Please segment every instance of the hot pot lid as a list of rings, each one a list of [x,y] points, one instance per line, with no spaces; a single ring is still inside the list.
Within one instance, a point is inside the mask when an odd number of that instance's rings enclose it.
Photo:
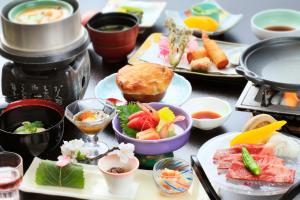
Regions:
[[[64,61],[69,59],[81,53],[89,47],[90,41],[88,33],[86,29],[82,27],[82,33],[80,37],[75,41],[71,44],[56,48],[49,51],[28,51],[20,50],[12,48],[4,42],[3,34],[0,39],[0,54],[7,59],[11,60],[17,63],[30,64],[39,64],[56,63]]]

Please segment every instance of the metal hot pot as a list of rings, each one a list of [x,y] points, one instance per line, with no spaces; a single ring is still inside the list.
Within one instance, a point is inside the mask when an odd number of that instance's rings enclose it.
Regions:
[[[38,98],[46,99],[54,101],[59,104],[65,106],[74,100],[82,98],[86,90],[90,76],[90,61],[87,49],[90,42],[88,34],[84,27],[81,25],[81,21],[78,2],[75,0],[60,0],[71,5],[73,9],[73,13],[69,16],[60,20],[48,23],[40,24],[24,24],[11,21],[8,17],[8,12],[20,4],[31,0],[17,0],[9,3],[2,9],[1,18],[3,34],[0,39],[0,54],[10,61],[5,64],[2,70],[2,92],[8,101],[14,101],[19,99]],[[37,1],[33,1],[33,6]]]

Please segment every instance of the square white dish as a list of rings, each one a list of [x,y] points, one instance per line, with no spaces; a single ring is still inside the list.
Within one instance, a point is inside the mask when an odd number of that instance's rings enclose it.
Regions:
[[[153,26],[156,22],[160,16],[166,5],[166,2],[162,1],[141,1],[121,0],[109,0],[107,4],[105,6],[102,11],[103,13],[112,12],[118,11],[118,8],[122,6],[127,6],[136,7],[141,9],[144,11],[141,24],[140,25],[141,28],[149,28]]]

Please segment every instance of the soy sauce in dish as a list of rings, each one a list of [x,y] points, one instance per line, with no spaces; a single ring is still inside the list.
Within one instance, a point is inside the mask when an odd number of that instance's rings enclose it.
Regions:
[[[216,119],[221,117],[221,115],[215,112],[209,111],[198,111],[200,112],[196,112],[192,113],[192,118],[197,119]]]
[[[273,31],[293,31],[294,29],[293,27],[282,25],[273,25],[275,26],[271,26],[265,27],[266,30]]]
[[[127,30],[131,27],[125,25],[121,25],[122,24],[118,25],[106,25],[98,27],[97,26],[97,30],[105,32],[110,32],[123,31]]]

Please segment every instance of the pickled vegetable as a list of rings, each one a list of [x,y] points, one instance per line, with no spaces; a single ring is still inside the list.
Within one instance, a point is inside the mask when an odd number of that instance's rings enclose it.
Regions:
[[[267,143],[271,136],[276,133],[276,131],[286,124],[286,121],[282,120],[283,121],[278,121],[262,127],[241,133],[242,134],[239,134],[230,141],[230,146],[233,146],[237,144],[263,144]]]

